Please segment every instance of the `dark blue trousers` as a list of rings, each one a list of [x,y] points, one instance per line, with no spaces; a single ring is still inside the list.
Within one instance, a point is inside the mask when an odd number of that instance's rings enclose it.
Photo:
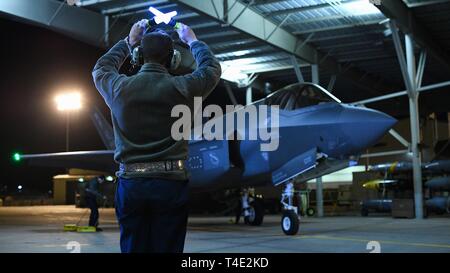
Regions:
[[[182,253],[184,248],[184,243],[185,239],[188,215],[188,181],[180,181],[150,178],[137,178],[129,179],[119,178],[118,183],[115,202],[116,214],[120,227],[120,246],[123,253],[139,252],[176,253]]]

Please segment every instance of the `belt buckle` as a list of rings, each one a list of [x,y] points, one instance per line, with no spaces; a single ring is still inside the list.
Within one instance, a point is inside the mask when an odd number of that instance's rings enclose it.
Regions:
[[[178,168],[181,170],[185,169],[184,168],[184,161],[180,160],[178,160],[177,163]]]

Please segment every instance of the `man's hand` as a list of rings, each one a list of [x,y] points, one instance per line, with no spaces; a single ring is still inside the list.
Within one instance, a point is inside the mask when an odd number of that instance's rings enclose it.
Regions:
[[[148,25],[148,20],[146,19],[142,19],[134,24],[131,29],[128,37],[130,45],[133,47],[139,43],[143,37],[146,29]]]
[[[180,27],[176,30],[179,36],[182,41],[190,46],[193,42],[197,41],[197,38],[195,34],[191,28],[185,24],[179,23]]]

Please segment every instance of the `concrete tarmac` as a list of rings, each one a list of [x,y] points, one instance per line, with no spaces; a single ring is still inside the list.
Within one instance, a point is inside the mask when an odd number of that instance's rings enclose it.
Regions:
[[[285,236],[280,227],[280,215],[270,215],[265,217],[263,225],[258,227],[248,226],[242,223],[237,225],[231,222],[232,217],[218,217],[190,216],[185,252],[221,252],[232,253],[261,252],[265,253],[274,252],[311,252],[368,253],[372,249],[370,245],[379,245],[381,252],[443,252],[450,253],[450,217],[429,218],[424,220],[406,219],[394,219],[388,216],[362,217],[348,217],[302,218],[299,235],[293,236]],[[63,232],[63,224],[76,224],[82,216],[81,225],[86,225],[89,214],[86,209],[77,209],[72,206],[34,206],[32,207],[0,207],[0,252],[27,253],[57,252],[66,253],[73,251],[70,241],[80,245],[80,252],[119,252],[119,230],[113,209],[100,209],[100,224],[104,231],[97,233]]]

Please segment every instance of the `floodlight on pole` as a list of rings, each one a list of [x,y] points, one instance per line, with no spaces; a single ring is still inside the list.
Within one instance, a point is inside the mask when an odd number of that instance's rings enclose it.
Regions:
[[[64,93],[57,95],[54,99],[56,103],[57,107],[58,110],[66,113],[66,150],[68,153],[69,149],[69,142],[70,112],[76,111],[82,108],[82,103],[81,94],[78,92],[71,92],[67,93]]]
[[[70,93],[66,93],[58,95],[55,97],[55,101],[57,105],[57,109],[60,111],[67,111],[78,110],[82,107],[81,100],[81,94],[77,92],[74,92]]]

